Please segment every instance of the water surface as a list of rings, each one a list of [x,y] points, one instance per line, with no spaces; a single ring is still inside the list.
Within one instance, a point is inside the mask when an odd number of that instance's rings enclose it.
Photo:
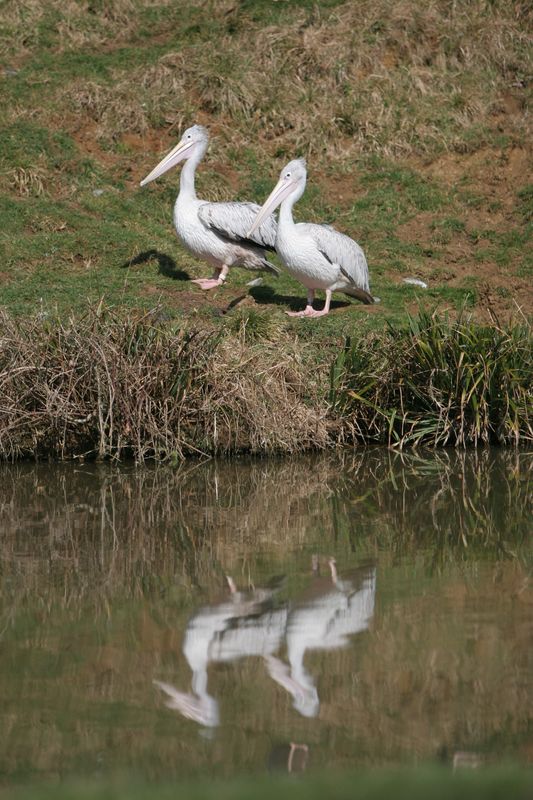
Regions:
[[[0,467],[0,679],[0,777],[4,786],[28,779],[57,780],[73,775],[98,776],[135,771],[149,779],[306,768],[415,763],[471,757],[492,762],[510,758],[525,763],[533,759],[531,712],[533,617],[531,514],[532,453],[504,451],[399,454],[377,449],[343,455],[281,460],[188,463],[179,469],[91,465],[21,465]]]

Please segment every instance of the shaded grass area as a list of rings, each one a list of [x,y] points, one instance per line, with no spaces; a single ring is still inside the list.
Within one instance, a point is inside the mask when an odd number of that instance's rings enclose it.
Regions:
[[[335,359],[336,339],[322,346],[318,368],[313,345],[295,338],[289,322],[253,308],[240,308],[219,331],[194,330],[169,324],[158,309],[142,317],[115,315],[101,304],[85,316],[63,320],[43,315],[23,321],[3,315],[0,321],[0,456],[6,460],[21,457],[82,457],[116,458],[133,455],[138,462],[148,458],[175,461],[191,453],[290,453],[354,441],[387,443],[402,447],[407,444],[445,445],[522,444],[533,442],[533,339],[530,325],[503,328],[481,326],[469,320],[454,321],[426,314],[410,321],[410,326],[372,334],[362,324]]]
[[[224,799],[285,797],[293,800],[313,798],[359,798],[366,800],[380,800],[392,797],[426,800],[429,796],[435,800],[461,798],[491,800],[529,800],[533,787],[533,777],[530,770],[510,769],[465,770],[455,773],[436,767],[423,767],[416,770],[347,773],[284,777],[260,777],[235,779],[230,781],[199,781],[195,783],[158,785],[147,785],[137,782],[82,783],[49,787],[41,786],[2,793],[4,797],[19,800],[27,798],[47,800],[52,797],[58,800],[119,800],[123,798],[165,798],[186,797],[192,800]]]

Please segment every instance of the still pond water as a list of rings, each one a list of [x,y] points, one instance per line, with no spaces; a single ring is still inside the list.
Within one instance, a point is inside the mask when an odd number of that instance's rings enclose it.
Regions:
[[[55,781],[73,775],[95,777],[134,772],[152,780],[207,774],[219,775],[322,767],[374,766],[460,759],[533,761],[532,719],[533,627],[531,453],[503,451],[398,454],[378,449],[341,455],[285,460],[188,463],[178,469],[91,465],[20,465],[0,467],[0,787],[28,780]]]

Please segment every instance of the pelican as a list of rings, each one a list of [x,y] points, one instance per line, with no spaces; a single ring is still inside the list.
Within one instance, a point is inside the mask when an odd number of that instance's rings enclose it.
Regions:
[[[180,178],[180,190],[174,206],[174,222],[178,238],[191,253],[214,266],[213,278],[202,278],[192,281],[205,290],[212,289],[223,284],[231,266],[240,266],[250,270],[264,270],[278,275],[280,270],[266,260],[265,251],[275,249],[276,224],[273,217],[263,216],[263,223],[255,226],[255,233],[249,237],[246,233],[260,209],[258,205],[246,202],[208,202],[198,199],[195,190],[195,172],[207,149],[209,136],[206,127],[195,125],[185,131],[180,141],[139,184],[144,186],[162,175],[181,161],[185,161]]]
[[[281,173],[279,181],[265,202],[248,232],[248,236],[253,236],[281,203],[281,207],[275,242],[275,249],[292,276],[307,288],[307,307],[301,312],[287,312],[289,316],[304,317],[319,317],[329,313],[332,291],[339,291],[357,298],[368,305],[375,302],[369,291],[368,265],[362,249],[355,241],[328,225],[293,222],[292,207],[301,197],[305,189],[307,173],[305,159],[297,159],[288,163]],[[313,305],[315,293],[318,289],[326,291],[326,300],[322,310],[314,310]]]

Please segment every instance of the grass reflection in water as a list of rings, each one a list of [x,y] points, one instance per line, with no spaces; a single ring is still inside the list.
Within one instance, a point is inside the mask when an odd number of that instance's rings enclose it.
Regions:
[[[184,465],[180,470],[79,465],[1,467],[0,500],[3,528],[1,555],[1,718],[0,771],[8,783],[30,776],[104,775],[136,770],[149,779],[206,773],[229,774],[265,769],[280,749],[296,742],[311,766],[343,767],[449,758],[458,750],[472,751],[489,761],[507,757],[530,760],[531,626],[531,547],[529,538],[531,454],[519,451],[446,452],[398,454],[378,449],[287,461],[240,461]],[[194,647],[187,658],[187,632],[226,606],[225,624],[210,637],[203,668]],[[217,727],[195,717],[192,705],[204,692],[215,700]],[[164,707],[169,687],[180,694],[182,715]],[[162,693],[152,681],[168,686]],[[197,735],[211,726],[211,736]]]

